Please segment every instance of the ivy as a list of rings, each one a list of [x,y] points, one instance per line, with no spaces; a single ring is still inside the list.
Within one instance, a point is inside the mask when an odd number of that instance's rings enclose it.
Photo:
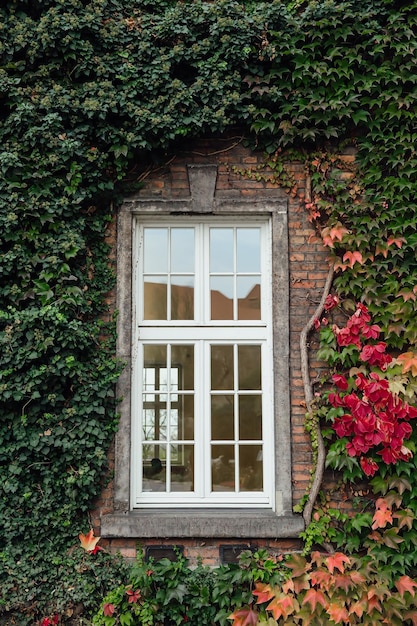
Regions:
[[[267,151],[269,166],[290,193],[297,193],[285,167],[285,158],[301,158],[311,182],[311,195],[305,207],[328,249],[337,270],[335,285],[344,302],[363,300],[384,334],[388,350],[400,351],[413,361],[417,337],[416,186],[416,2],[314,0],[290,2],[138,0],[5,0],[0,11],[0,343],[0,561],[0,610],[24,622],[55,613],[56,603],[46,581],[58,580],[64,557],[79,532],[87,530],[87,511],[100,491],[107,472],[107,451],[118,423],[114,386],[121,367],[114,359],[114,326],[105,301],[115,282],[106,237],[120,198],[140,186],[140,173],[174,152],[185,137],[196,138],[239,129],[249,143]],[[355,146],[356,162],[340,159],[341,147]]]

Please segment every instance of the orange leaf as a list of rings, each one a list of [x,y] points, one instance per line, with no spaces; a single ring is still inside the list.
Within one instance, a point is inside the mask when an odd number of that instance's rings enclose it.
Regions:
[[[354,586],[354,584],[351,577],[349,572],[349,574],[340,574],[336,576],[335,577],[335,582],[336,588],[341,588],[345,590],[346,591],[348,591],[350,587]]]
[[[364,583],[366,579],[364,575],[357,571],[354,570],[350,572],[350,577],[354,585],[360,585]]]
[[[255,590],[253,591],[253,595],[257,597],[256,603],[259,604],[269,601],[274,596],[274,592],[270,586],[266,584],[257,582],[255,586]]]
[[[388,246],[392,246],[390,245],[394,244],[399,248],[401,248],[403,243],[406,243],[406,239],[403,237],[396,237],[393,236],[389,237],[387,242]]]
[[[231,614],[228,618],[233,620],[233,626],[255,626],[258,622],[258,613],[250,607],[238,609]]]
[[[332,259],[333,264],[335,271],[339,270],[340,268],[343,272],[344,271],[350,266],[346,263],[342,263],[341,259],[340,258],[336,258],[335,260]]]
[[[96,545],[100,539],[100,537],[94,537],[94,534],[93,529],[89,529],[91,530],[85,535],[83,534],[79,534],[79,539],[81,543],[81,547],[85,550],[89,552],[94,550],[96,546]]]
[[[292,578],[290,578],[282,584],[282,590],[287,594],[290,592],[294,592],[294,582]]]
[[[393,520],[392,513],[391,509],[383,498],[379,498],[376,502],[376,511],[373,517],[373,521],[372,528],[374,530],[378,528],[383,528],[388,524],[386,523],[392,524]]]
[[[413,291],[409,291],[404,289],[398,292],[398,297],[402,297],[404,301],[405,302],[407,302],[409,300],[416,301],[417,298],[415,292]]]
[[[321,234],[324,245],[328,246],[332,248],[334,247],[334,240],[342,241],[344,235],[349,233],[348,229],[346,229],[340,222],[336,222],[338,223],[333,227],[327,227],[323,228]]]
[[[402,372],[406,374],[410,369],[413,376],[417,377],[417,354],[410,351],[397,356],[397,361],[403,366]]]
[[[327,603],[324,595],[322,591],[312,588],[307,591],[305,595],[302,603],[303,605],[307,603],[310,604],[312,612],[315,612],[316,606],[318,602],[322,607],[326,608]]]
[[[406,575],[402,576],[394,583],[402,598],[406,591],[410,593],[413,598],[415,595],[415,588],[417,588],[417,582],[412,579]]]
[[[404,619],[407,620],[411,620],[413,625],[413,626],[417,626],[417,610],[409,610],[411,611],[407,611],[404,615]]]
[[[352,269],[354,265],[357,262],[362,265],[364,263],[362,255],[359,251],[347,251],[344,255],[342,260],[348,262],[348,264]]]
[[[349,566],[351,562],[349,557],[342,553],[337,552],[330,556],[326,559],[328,570],[329,568],[330,573],[333,573],[334,569],[338,569],[342,574],[344,571],[344,562]]]
[[[298,602],[291,596],[281,593],[275,594],[275,596],[269,604],[265,610],[272,612],[274,619],[277,620],[282,616],[285,619],[292,613],[299,608]]]
[[[325,590],[329,590],[334,583],[334,577],[330,575],[327,571],[318,570],[311,573],[311,585],[318,586]]]
[[[366,600],[362,599],[361,599],[352,604],[350,608],[350,612],[355,614],[360,618],[361,618],[367,606],[367,604]]]
[[[381,613],[382,612],[382,608],[378,596],[373,588],[371,588],[367,595],[368,595],[368,599],[367,614],[372,613],[370,612],[376,609],[376,610]]]
[[[331,619],[337,624],[342,622],[345,623],[349,623],[349,615],[347,610],[344,605],[340,605],[336,603],[333,603],[328,606],[327,612]]]

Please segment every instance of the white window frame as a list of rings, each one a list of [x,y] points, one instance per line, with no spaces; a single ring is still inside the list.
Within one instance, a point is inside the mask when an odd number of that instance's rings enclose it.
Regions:
[[[135,538],[141,540],[148,538],[241,538],[245,540],[252,538],[296,538],[304,528],[302,516],[293,514],[289,353],[290,346],[289,297],[288,197],[283,190],[271,189],[262,197],[262,189],[256,197],[236,197],[236,190],[216,190],[217,165],[211,163],[188,165],[190,189],[183,197],[135,196],[126,199],[118,210],[117,225],[117,289],[116,293],[117,323],[117,356],[125,365],[117,384],[119,424],[115,439],[113,493],[111,501],[107,501],[101,515],[101,536],[109,538]],[[273,365],[275,492],[271,509],[255,508],[242,508],[232,505],[228,508],[152,508],[134,509],[130,496],[132,423],[131,407],[133,350],[132,331],[132,272],[133,226],[136,218],[157,220],[182,215],[203,217],[208,214],[220,217],[239,217],[243,220],[257,216],[271,218],[272,258],[272,309]]]
[[[272,351],[271,250],[270,218],[255,216],[242,222],[242,217],[198,217],[180,216],[155,220],[137,217],[134,221],[133,232],[133,336],[132,417],[131,498],[132,508],[169,507],[247,507],[274,508],[274,466],[273,381],[271,376],[273,359]],[[147,492],[142,490],[142,459],[141,455],[142,411],[142,361],[143,346],[147,344],[193,344],[195,352],[194,362],[195,376],[195,465],[194,470],[195,492]],[[210,488],[211,470],[210,451],[210,348],[212,344],[246,345],[255,344],[261,345],[262,371],[262,402],[263,490],[259,491],[212,492]],[[173,320],[146,320],[143,316],[143,232],[145,227],[156,228],[194,227],[195,236],[195,293],[194,320],[189,321]],[[209,249],[210,228],[255,228],[260,228],[261,274],[261,320],[210,320]]]

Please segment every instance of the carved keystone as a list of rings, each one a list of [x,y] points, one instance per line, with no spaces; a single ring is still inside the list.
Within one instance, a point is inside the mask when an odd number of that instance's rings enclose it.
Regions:
[[[192,211],[198,213],[209,213],[213,211],[213,205],[217,175],[217,165],[214,164],[200,165],[191,164],[187,166],[190,189],[192,207]]]

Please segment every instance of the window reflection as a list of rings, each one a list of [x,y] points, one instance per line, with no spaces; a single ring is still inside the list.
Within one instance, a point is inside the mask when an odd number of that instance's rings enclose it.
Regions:
[[[210,273],[217,273],[234,272],[234,228],[210,228]]]
[[[194,258],[194,228],[173,228],[171,231],[171,256],[170,271],[174,273],[194,273],[194,267],[195,263]]]
[[[237,228],[237,273],[244,273],[253,272],[260,273],[260,228]]]
[[[234,440],[234,395],[212,395],[211,404],[211,435],[213,440]]]
[[[144,319],[149,320],[167,320],[167,277],[147,276],[144,279]]]
[[[235,469],[234,446],[230,445],[213,445],[212,448],[211,460],[212,474],[212,490],[216,492],[221,491],[235,491]]]
[[[261,233],[260,228],[210,228],[210,311],[212,320],[256,320],[261,319],[261,257],[260,243]]]
[[[144,228],[144,270],[143,274],[144,294],[144,304],[143,319],[148,320],[194,320],[194,285],[195,261],[194,240],[195,232],[194,228]]]
[[[194,463],[194,345],[144,344],[143,379],[142,418],[143,464],[142,475],[144,491],[188,491],[193,489]]]
[[[171,291],[171,320],[194,320],[194,277],[180,276],[172,276]]]
[[[239,473],[240,491],[261,491],[263,488],[263,470],[262,466],[263,462],[262,445],[241,445],[239,448],[239,454],[240,462]]]
[[[261,319],[261,286],[258,278],[252,277],[238,277],[237,280],[238,308],[238,320],[257,320]]]
[[[168,269],[168,228],[144,228],[144,273],[167,273]]]

